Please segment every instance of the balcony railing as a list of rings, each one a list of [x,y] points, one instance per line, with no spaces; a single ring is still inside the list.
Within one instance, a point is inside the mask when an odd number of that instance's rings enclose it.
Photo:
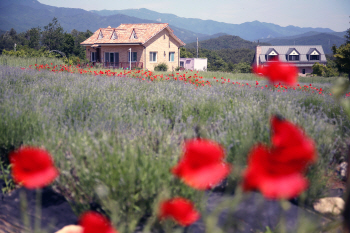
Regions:
[[[98,64],[102,64],[103,66],[103,67],[107,68],[122,69],[129,69],[130,67],[130,63],[128,62],[103,62],[101,63],[97,62],[93,62],[93,64],[94,66]],[[143,67],[143,62],[131,62],[131,69],[140,68],[142,69]]]

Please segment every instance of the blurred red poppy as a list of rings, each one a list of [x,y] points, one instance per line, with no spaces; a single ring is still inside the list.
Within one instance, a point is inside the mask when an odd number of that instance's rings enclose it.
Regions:
[[[307,137],[301,128],[279,117],[274,116],[271,121],[272,127],[272,135],[271,137],[272,145],[271,149],[261,144],[254,147],[249,154],[248,167],[244,173],[243,189],[246,191],[255,190],[260,190],[265,197],[273,199],[289,199],[298,195],[306,189],[308,185],[308,181],[303,175],[308,165],[316,160],[316,149],[313,140]]]
[[[283,83],[288,85],[292,85],[296,84],[298,76],[298,69],[292,64],[285,63],[278,60],[274,61],[272,61],[263,66],[257,66],[253,67],[253,73],[257,74],[259,76],[266,76],[271,83],[279,82],[283,82]]]
[[[104,216],[96,212],[92,211],[89,211],[84,213],[81,217],[79,221],[79,226],[80,224],[83,228],[83,233],[118,233],[118,231],[114,229],[108,219]]]
[[[181,225],[186,226],[190,225],[195,222],[200,218],[200,213],[196,210],[195,210],[194,206],[189,200],[179,197],[168,200],[164,201],[160,204],[159,218],[161,219],[161,220],[165,218],[171,218],[173,219]]]
[[[176,166],[172,168],[172,173],[182,179],[184,183],[185,183],[191,187],[198,189],[203,190],[214,187],[230,173],[231,169],[231,165],[223,161],[225,156],[223,148],[217,143],[209,140],[201,139],[193,139],[186,142],[184,146],[184,151],[181,159]]]
[[[50,154],[46,151],[42,149],[33,147],[29,147],[25,146],[11,153],[9,158],[12,165],[12,175],[16,183],[22,183],[25,187],[29,189],[42,188],[47,185],[51,183],[59,174],[59,173],[54,164]]]

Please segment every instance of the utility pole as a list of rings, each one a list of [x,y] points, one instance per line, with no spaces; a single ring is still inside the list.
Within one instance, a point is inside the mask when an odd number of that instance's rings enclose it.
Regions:
[[[129,69],[131,72],[131,48],[129,48],[130,53],[129,54],[129,62],[130,68]]]
[[[197,38],[197,59],[198,57],[198,36]]]

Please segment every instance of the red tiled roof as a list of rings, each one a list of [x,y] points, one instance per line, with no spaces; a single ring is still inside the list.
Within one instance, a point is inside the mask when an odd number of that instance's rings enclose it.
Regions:
[[[96,31],[93,35],[81,43],[81,45],[106,44],[118,43],[135,44],[144,44],[153,37],[164,29],[169,30],[169,33],[182,45],[186,45],[182,41],[175,36],[172,29],[169,27],[168,23],[151,23],[147,24],[122,24],[116,28],[107,27],[109,28],[101,28]],[[112,35],[115,30],[118,39],[113,39]],[[137,38],[132,38],[133,31],[135,32]],[[99,39],[98,40],[100,32],[102,32],[103,38]]]

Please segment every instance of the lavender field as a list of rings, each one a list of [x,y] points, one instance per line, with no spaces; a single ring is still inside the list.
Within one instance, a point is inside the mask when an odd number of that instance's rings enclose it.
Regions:
[[[266,88],[256,88],[255,76],[249,75],[248,81],[240,80],[251,85],[240,85],[224,84],[212,82],[211,86],[196,87],[172,80],[156,82],[143,81],[137,78],[96,76],[83,74],[59,73],[22,69],[18,67],[0,66],[0,145],[2,160],[6,162],[5,153],[22,145],[32,145],[46,148],[53,156],[60,175],[53,185],[54,189],[64,195],[70,202],[77,215],[90,208],[90,203],[99,203],[103,210],[111,215],[112,221],[120,232],[133,232],[140,219],[146,215],[151,216],[147,224],[152,225],[156,217],[156,206],[160,199],[176,196],[182,196],[190,199],[203,209],[201,204],[205,197],[202,192],[193,190],[171,175],[169,169],[175,165],[179,159],[182,144],[185,139],[200,137],[212,139],[223,145],[226,151],[227,161],[233,165],[233,171],[227,181],[227,190],[239,189],[241,174],[246,165],[247,155],[253,145],[259,142],[270,143],[270,119],[272,114],[278,114],[303,127],[308,135],[316,141],[319,157],[317,163],[310,167],[307,175],[310,181],[310,188],[302,195],[306,205],[323,196],[327,183],[327,174],[330,174],[337,161],[342,158],[346,140],[349,136],[349,122],[342,110],[330,94],[319,94],[297,89],[278,92],[269,86],[267,82],[259,80],[260,85]],[[332,84],[323,82],[311,84],[329,93]]]

